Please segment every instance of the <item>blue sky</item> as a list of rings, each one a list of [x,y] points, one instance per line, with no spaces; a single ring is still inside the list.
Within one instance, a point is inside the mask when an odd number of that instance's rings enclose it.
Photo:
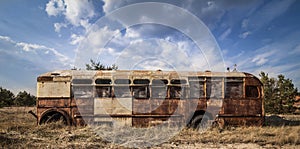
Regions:
[[[91,58],[108,65],[114,63],[118,65],[120,69],[170,69],[177,70],[190,69],[204,71],[208,69],[213,70],[222,70],[226,67],[232,67],[236,63],[238,70],[252,73],[256,75],[263,71],[274,77],[280,73],[293,80],[296,87],[300,88],[300,65],[299,61],[300,51],[300,2],[295,0],[251,0],[247,1],[233,0],[186,0],[146,1],[128,0],[124,1],[114,0],[97,0],[93,1],[83,0],[78,1],[70,0],[34,0],[30,1],[18,0],[5,0],[0,2],[0,86],[7,88],[15,92],[25,90],[35,94],[35,89],[36,78],[39,74],[60,69],[69,69],[75,67],[84,69],[84,65]],[[199,20],[200,24],[193,23],[192,15]],[[157,7],[150,7],[153,3],[166,9],[161,10]],[[187,21],[183,21],[188,17]]]

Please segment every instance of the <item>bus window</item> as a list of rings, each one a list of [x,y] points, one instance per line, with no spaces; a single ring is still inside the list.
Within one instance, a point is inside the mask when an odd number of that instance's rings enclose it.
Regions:
[[[94,82],[90,79],[73,79],[72,82],[73,86],[72,87],[72,93],[75,98],[88,98],[93,97],[93,89],[92,82]]]
[[[172,81],[171,79],[171,84],[186,84],[187,83],[186,80],[182,79],[181,80],[177,79],[173,79]]]
[[[161,98],[165,99],[167,96],[167,88],[168,80],[164,79],[154,79],[153,81],[152,79],[151,93],[151,97],[154,98]]]
[[[111,87],[109,86],[96,86],[96,95],[97,93],[96,97],[111,97]]]
[[[243,95],[243,83],[241,82],[228,82],[226,83],[225,94],[225,98],[241,98]]]
[[[222,83],[222,78],[208,78],[206,89],[207,94],[207,98],[220,98],[224,97],[222,95],[222,90],[223,90],[222,86],[223,82]]]
[[[136,99],[142,99],[149,98],[149,85],[150,81],[147,79],[136,79],[133,81],[134,85],[135,86],[132,86],[133,97]]]
[[[168,97],[173,98],[179,98],[183,99],[181,98],[186,98],[186,91],[185,87],[179,86],[169,86],[170,94],[170,96]]]
[[[167,87],[163,87],[155,86],[157,87],[152,86],[152,98],[166,98],[167,92]]]
[[[93,81],[90,79],[73,79],[72,82],[74,84],[92,84]]]
[[[115,97],[120,98],[129,98],[131,97],[131,93],[130,88],[129,86],[114,86],[114,91]]]
[[[111,79],[96,79],[95,82],[97,84],[103,85],[107,84],[111,84],[112,83]]]
[[[114,93],[115,97],[120,98],[128,98],[132,97],[131,94],[130,86],[128,85],[132,82],[131,81],[130,79],[117,79],[113,82],[115,83],[114,89]]]
[[[95,80],[96,86],[96,97],[101,97],[99,98],[107,97],[111,97],[111,81],[112,83],[111,79],[97,79]]]
[[[117,79],[113,82],[116,84],[130,84],[131,82],[131,80],[129,79]]]
[[[190,88],[190,98],[200,98],[205,96],[204,87],[204,82],[196,81],[191,81],[189,82]]]
[[[148,87],[146,86],[134,86],[133,88],[132,86],[133,93],[133,97],[137,99],[144,98],[149,98],[148,93]]]
[[[76,98],[88,98],[93,96],[93,86],[73,86],[72,93],[73,91],[73,96]]]
[[[147,79],[136,79],[132,82],[135,84],[142,84],[147,85],[151,82]]]
[[[257,86],[253,86],[247,85],[246,88],[246,97],[254,98],[258,98],[259,97],[259,93],[258,88]]]

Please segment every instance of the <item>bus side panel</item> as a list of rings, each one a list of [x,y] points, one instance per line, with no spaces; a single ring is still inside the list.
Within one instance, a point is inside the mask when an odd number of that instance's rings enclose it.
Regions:
[[[94,103],[93,98],[75,98],[77,99],[73,99],[71,103],[72,107],[72,117],[75,124],[78,125],[86,124],[94,122],[93,121]]]
[[[260,116],[262,112],[262,106],[261,108],[262,102],[260,99],[224,99],[223,104],[222,111],[224,112],[220,114],[235,116]]]
[[[39,108],[40,107],[50,107],[50,108],[54,107],[59,108],[66,107],[70,107],[70,99],[68,98],[38,98],[37,103]]]
[[[111,124],[123,126],[131,126],[132,124],[132,117],[131,119],[132,111],[132,99],[130,98],[95,98],[94,101],[95,102],[94,107],[94,121],[99,124]]]

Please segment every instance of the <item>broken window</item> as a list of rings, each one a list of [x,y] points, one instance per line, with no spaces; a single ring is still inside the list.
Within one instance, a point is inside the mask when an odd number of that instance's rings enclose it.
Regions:
[[[170,96],[168,97],[173,98],[186,98],[187,93],[186,95],[185,91],[186,93],[186,85],[187,81],[183,79],[173,79],[172,81],[171,79],[171,84],[174,84],[170,86],[169,87],[169,92]]]
[[[225,79],[226,83],[225,86],[226,84],[225,93],[225,98],[239,98],[243,97],[243,78],[230,77]]]
[[[107,97],[111,97],[111,87],[112,89],[111,84],[112,83],[111,79],[97,79],[95,80],[96,86],[96,97],[101,97],[99,98]]]
[[[130,98],[131,96],[131,92],[129,84],[131,83],[131,80],[129,79],[117,79],[113,82],[117,85],[115,86],[114,87],[114,93],[115,97],[120,98]]]
[[[246,97],[258,98],[259,97],[259,93],[258,88],[257,86],[253,86],[247,85],[246,88]]]
[[[170,98],[180,98],[184,97],[183,94],[183,90],[181,86],[170,86]]]
[[[129,98],[131,97],[131,93],[130,88],[129,86],[115,86],[114,89],[114,93],[115,97],[120,98]]]
[[[111,87],[109,86],[96,86],[96,97],[111,97]]]
[[[72,82],[73,86],[72,84],[72,93],[75,98],[86,98],[93,97],[93,89],[92,82],[94,82],[90,79],[73,79]]]
[[[150,81],[147,79],[136,79],[133,81],[134,85],[133,87],[132,85],[133,97],[136,99],[142,99],[149,98],[149,85]]]
[[[190,92],[190,98],[201,98],[205,97],[204,86],[205,82],[204,84],[204,78],[192,77],[189,78]]]
[[[206,91],[207,93],[207,98],[222,98],[223,96],[222,97],[222,92],[223,88],[222,87],[223,85],[222,78],[208,78],[207,81]]]
[[[148,93],[148,87],[146,86],[134,86],[133,88],[132,86],[133,93],[133,97],[137,99],[142,98],[149,98]]]
[[[154,79],[153,81],[152,79],[151,95],[152,98],[166,98],[167,94],[167,88],[168,80],[164,79]]]
[[[243,95],[243,83],[233,82],[227,82],[226,85],[225,94],[225,98],[241,98]]]
[[[73,88],[72,92],[74,97],[77,98],[86,98],[93,97],[93,86],[73,86]]]
[[[172,81],[171,79],[171,84],[186,84],[187,83],[186,80],[182,79],[173,79]]]

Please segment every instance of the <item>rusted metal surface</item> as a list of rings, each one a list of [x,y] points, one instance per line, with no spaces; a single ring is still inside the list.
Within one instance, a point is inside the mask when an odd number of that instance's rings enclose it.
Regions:
[[[43,97],[51,98],[52,97],[70,97],[70,82],[52,82],[48,81],[46,82],[38,82],[37,85],[38,90],[37,91],[37,96],[42,98]]]
[[[83,125],[84,123],[102,123],[146,127],[161,124],[171,125],[170,123],[178,124],[187,123],[191,119],[200,114],[202,115],[206,112],[221,125],[262,125],[264,116],[262,86],[261,82],[251,74],[238,72],[185,72],[163,71],[143,71],[145,70],[133,71],[122,70],[114,71],[80,71],[67,70],[45,73],[38,77],[37,81],[37,114],[38,124],[43,119],[43,115],[50,112],[60,114],[67,117],[71,124],[76,125]]]

